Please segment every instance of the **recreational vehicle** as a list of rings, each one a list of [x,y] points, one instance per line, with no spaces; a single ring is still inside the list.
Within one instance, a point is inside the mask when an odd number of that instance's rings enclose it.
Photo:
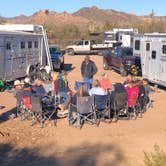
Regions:
[[[30,25],[12,24],[14,25],[0,25],[0,78],[4,81],[12,81],[18,78],[24,77],[25,76],[27,71],[30,66],[35,64],[48,65],[52,68],[49,51],[46,33],[42,26]]]
[[[166,87],[166,33],[146,33],[143,35],[139,35],[135,36],[134,41],[134,54],[141,57],[142,74],[143,76],[144,77],[148,79],[153,83],[164,86]]]
[[[131,28],[127,29],[123,28],[114,28],[113,31],[109,31],[105,32],[105,38],[104,42],[106,43],[119,42],[123,45],[122,46],[126,47],[130,47],[133,46],[133,38],[135,34],[138,34],[138,30],[136,29]]]

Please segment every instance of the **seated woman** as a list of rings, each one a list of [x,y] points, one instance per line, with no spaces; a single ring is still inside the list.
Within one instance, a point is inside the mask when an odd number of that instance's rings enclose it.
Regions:
[[[100,85],[99,79],[98,81],[97,79],[93,81],[93,86],[89,91],[90,96],[95,95],[105,95],[108,93],[105,91],[104,90]]]
[[[104,73],[102,76],[102,80],[101,78],[100,83],[101,87],[106,91],[104,92],[108,92],[109,89],[110,91],[111,87],[111,82],[109,78],[108,77],[107,73]]]
[[[75,120],[73,116],[73,112],[76,112],[76,108],[74,107],[72,107],[72,105],[76,105],[77,103],[77,97],[82,97],[89,96],[89,92],[87,90],[87,86],[84,84],[80,86],[77,91],[73,96],[71,99],[71,105],[69,106],[71,106],[68,112],[69,116],[68,114],[69,119],[69,123],[72,124],[73,124]]]

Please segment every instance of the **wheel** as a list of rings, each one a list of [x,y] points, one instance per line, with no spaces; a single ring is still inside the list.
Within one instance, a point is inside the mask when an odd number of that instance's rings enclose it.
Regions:
[[[69,55],[74,55],[74,50],[71,48],[70,47],[67,51]]]
[[[103,62],[103,66],[104,70],[109,70],[109,66],[107,62],[106,61],[105,59]]]
[[[125,69],[123,63],[120,67],[120,73],[122,77],[127,75],[127,71]]]

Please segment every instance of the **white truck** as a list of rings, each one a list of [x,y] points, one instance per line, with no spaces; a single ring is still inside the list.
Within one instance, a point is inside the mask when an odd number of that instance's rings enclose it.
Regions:
[[[106,43],[100,44],[98,44],[94,41],[96,40],[81,40],[72,45],[68,45],[66,48],[66,52],[70,55],[79,54],[83,54],[81,53],[85,54],[96,53],[94,54],[99,53],[105,49],[112,48],[117,44],[117,42],[113,43],[109,43],[105,44]]]

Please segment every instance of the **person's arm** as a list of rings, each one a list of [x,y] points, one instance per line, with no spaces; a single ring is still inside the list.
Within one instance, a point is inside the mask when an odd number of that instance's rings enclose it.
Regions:
[[[81,74],[83,77],[84,73],[84,62],[82,62],[81,67]]]
[[[97,68],[94,62],[92,62],[92,66],[93,70],[92,72],[92,76],[96,74],[97,72]]]

